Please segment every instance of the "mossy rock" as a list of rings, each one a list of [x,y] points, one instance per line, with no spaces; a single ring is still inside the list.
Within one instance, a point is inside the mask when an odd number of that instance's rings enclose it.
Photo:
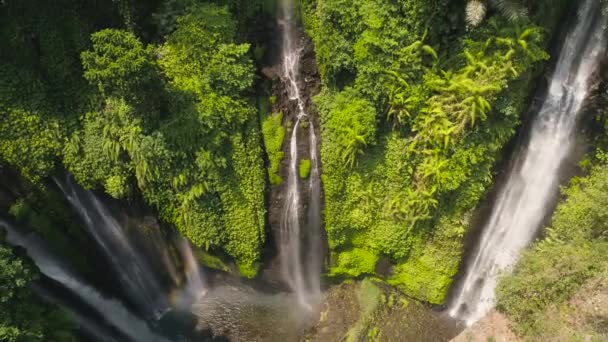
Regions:
[[[300,160],[299,167],[299,174],[300,178],[305,179],[309,178],[311,166],[311,161],[308,159],[302,159],[304,160]]]

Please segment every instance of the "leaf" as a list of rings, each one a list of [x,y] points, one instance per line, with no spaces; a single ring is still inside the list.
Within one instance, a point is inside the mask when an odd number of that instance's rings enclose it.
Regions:
[[[436,51],[430,46],[428,45],[423,45],[422,48],[423,51],[429,55],[433,57],[434,60],[438,60],[438,55]]]

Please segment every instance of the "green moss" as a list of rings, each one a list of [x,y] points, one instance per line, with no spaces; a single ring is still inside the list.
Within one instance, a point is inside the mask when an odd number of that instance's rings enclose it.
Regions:
[[[240,275],[246,278],[254,278],[257,274],[259,267],[259,263],[255,262],[256,263],[245,264],[241,263],[237,263],[237,267]]]
[[[222,202],[225,239],[222,244],[222,248],[237,261],[243,276],[254,277],[258,268],[257,264],[260,256],[260,248],[265,239],[265,222],[264,189],[265,185],[261,157],[261,148],[257,142],[258,132],[253,127],[244,141],[239,135],[233,136],[233,151],[232,161],[235,172],[235,176],[229,181],[219,194]]]
[[[361,312],[362,316],[368,316],[372,314],[378,307],[381,303],[381,301],[383,294],[382,290],[370,279],[364,279],[360,284],[358,291],[358,299]]]
[[[447,292],[458,269],[462,253],[462,238],[464,229],[461,221],[454,221],[446,217],[438,222],[435,228],[435,235],[429,240],[416,240],[413,244],[408,258],[395,265],[393,275],[387,279],[388,283],[399,288],[411,297],[435,304],[440,304],[444,302]]]
[[[300,178],[305,179],[307,179],[310,173],[311,163],[312,162],[308,159],[301,159],[299,165],[299,174]]]
[[[216,256],[206,252],[198,250],[197,252],[198,260],[200,261],[201,265],[226,272],[230,272],[230,267],[220,258]]]
[[[364,274],[373,274],[375,271],[376,264],[379,258],[378,254],[362,248],[353,248],[352,250],[336,253],[337,260],[336,265],[332,266],[328,275],[335,276],[344,276],[357,277]]]
[[[270,114],[262,120],[262,131],[267,154],[269,161],[268,174],[271,184],[276,185],[280,185],[282,182],[279,172],[281,162],[284,156],[284,152],[282,151],[282,147],[285,136],[285,130],[282,123],[283,113],[279,112],[280,113]]]
[[[384,293],[372,280],[366,279],[359,284],[357,291],[357,297],[360,310],[359,312],[360,316],[356,323],[348,332],[346,336],[346,341],[358,341],[365,337],[372,340],[379,334],[379,329],[373,326],[374,315],[381,305]]]

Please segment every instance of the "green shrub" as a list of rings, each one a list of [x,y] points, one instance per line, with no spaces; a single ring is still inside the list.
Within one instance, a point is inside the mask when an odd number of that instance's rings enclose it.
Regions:
[[[0,340],[9,342],[28,341],[76,341],[75,333],[76,327],[67,314],[54,306],[43,302],[31,291],[30,285],[39,278],[39,271],[28,262],[14,255],[12,251],[4,245],[0,245],[0,288],[2,288],[2,299],[0,303]]]
[[[324,86],[315,100],[321,116],[321,156],[325,203],[324,218],[332,257],[336,265],[350,264],[354,277],[370,269],[365,258],[346,258],[343,251],[358,250],[379,251],[393,263],[395,272],[388,280],[414,298],[438,304],[442,303],[458,267],[462,251],[462,239],[468,226],[467,218],[492,182],[492,169],[504,146],[514,134],[532,79],[534,67],[548,57],[543,48],[545,40],[538,27],[526,21],[521,28],[494,16],[475,31],[450,42],[448,53],[428,44],[438,38],[433,26],[426,34],[415,18],[403,18],[392,4],[362,1],[347,7],[336,0],[336,8],[309,0],[306,24],[317,46],[317,60],[320,65]],[[336,266],[339,273],[350,274],[344,268]],[[408,3],[400,11],[418,6]]]
[[[63,133],[59,126],[59,122],[51,118],[42,118],[39,113],[33,113],[22,110],[16,109],[2,114],[2,120],[0,120],[0,158],[17,168],[26,179],[33,181],[38,181],[52,172],[55,165],[55,159],[61,147],[61,140]]]
[[[335,276],[344,275],[352,277],[357,277],[366,274],[373,274],[375,271],[376,264],[379,258],[378,254],[371,251],[359,248],[354,248],[351,250],[340,252],[334,256],[338,261],[330,269],[330,275]]]
[[[114,197],[123,197],[139,192],[145,201],[159,210],[162,218],[175,225],[180,232],[199,247],[221,249],[234,259],[247,277],[255,275],[265,234],[265,213],[264,198],[265,186],[259,118],[248,97],[254,78],[253,64],[249,56],[249,44],[235,44],[236,24],[227,7],[213,4],[191,4],[175,21],[175,27],[162,45],[145,47],[132,33],[118,30],[102,30],[92,36],[93,48],[82,53],[85,78],[98,87],[102,105],[81,118],[80,124],[64,147],[64,163],[80,183],[90,188],[102,187]]]

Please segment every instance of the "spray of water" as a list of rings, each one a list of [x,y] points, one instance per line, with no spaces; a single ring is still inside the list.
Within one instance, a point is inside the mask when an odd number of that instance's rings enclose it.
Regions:
[[[287,196],[283,209],[279,237],[279,247],[281,262],[281,271],[284,278],[295,294],[301,306],[311,311],[317,306],[320,296],[320,286],[319,281],[321,269],[320,232],[321,227],[320,212],[321,189],[316,135],[313,122],[305,111],[305,103],[298,83],[300,59],[302,48],[294,42],[296,23],[294,16],[294,3],[289,0],[282,0],[279,21],[282,31],[283,44],[282,49],[283,62],[282,77],[288,93],[290,100],[295,101],[297,110],[289,147],[289,165],[286,188]],[[299,186],[298,157],[298,130],[304,120],[308,122],[311,170],[309,181],[309,190],[308,212],[306,216],[305,225],[303,225],[301,192]],[[302,226],[307,227],[306,231],[302,231]]]
[[[574,143],[576,123],[591,86],[591,82],[606,51],[606,10],[599,0],[586,0],[581,4],[577,22],[568,34],[556,65],[546,97],[532,127],[530,137],[522,153],[516,161],[506,182],[499,193],[489,220],[483,231],[478,249],[471,259],[462,284],[451,305],[450,315],[464,320],[470,325],[485,315],[495,304],[494,292],[499,274],[515,264],[520,253],[533,239],[552,200],[557,195],[559,170]]]

